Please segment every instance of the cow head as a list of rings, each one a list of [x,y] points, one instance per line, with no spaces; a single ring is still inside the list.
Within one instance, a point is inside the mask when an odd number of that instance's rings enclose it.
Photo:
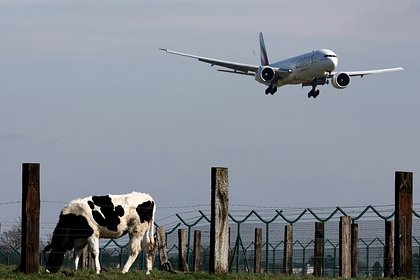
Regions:
[[[49,253],[47,258],[46,265],[46,272],[51,273],[56,273],[61,267],[64,261],[64,256],[67,251],[73,249],[74,245],[74,240],[79,239],[86,239],[93,234],[93,229],[89,225],[85,217],[73,214],[61,214],[57,225],[53,233],[51,244],[47,245],[44,249],[44,253]]]
[[[63,263],[66,250],[57,248],[55,248],[50,244],[51,245],[47,245],[44,249],[44,254],[48,254],[48,257],[46,257],[46,272],[49,273],[57,273],[61,267]]]

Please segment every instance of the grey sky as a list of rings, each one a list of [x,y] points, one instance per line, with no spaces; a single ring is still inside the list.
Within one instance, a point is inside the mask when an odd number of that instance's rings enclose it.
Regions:
[[[94,194],[125,193],[135,190],[152,193],[158,205],[158,219],[178,210],[165,208],[210,203],[210,167],[228,166],[230,178],[230,203],[237,204],[282,207],[300,207],[385,204],[393,204],[394,174],[396,170],[413,171],[415,184],[420,170],[420,109],[420,89],[418,78],[420,59],[420,5],[418,1],[352,1],[344,3],[333,1],[195,1],[0,1],[0,191],[1,203],[21,200],[21,163],[40,162],[42,175],[41,189],[43,201],[65,201]],[[275,61],[319,48],[333,49],[339,56],[338,70],[363,70],[402,66],[406,71],[354,79],[346,90],[337,90],[330,86],[320,87],[321,95],[315,100],[306,98],[308,89],[297,86],[282,87],[274,96],[265,96],[263,87],[249,77],[221,73],[205,64],[157,51],[161,47],[217,58],[252,64],[259,63],[258,33],[264,32],[269,59]],[[0,204],[0,222],[7,227],[20,216],[20,205]],[[43,203],[42,223],[56,223],[62,205],[58,203]],[[420,194],[415,187],[414,202],[419,202]]]

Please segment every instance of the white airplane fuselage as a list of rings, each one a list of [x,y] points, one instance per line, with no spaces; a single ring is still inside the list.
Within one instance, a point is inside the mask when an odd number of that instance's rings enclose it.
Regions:
[[[338,60],[337,56],[333,51],[326,49],[323,49],[314,51],[274,63],[268,65],[273,68],[286,69],[290,69],[292,74],[276,82],[277,87],[279,87],[290,84],[296,84],[309,83],[315,78],[319,78],[328,77],[336,68],[338,64]],[[261,82],[266,85],[270,85],[270,82]]]
[[[335,89],[344,89],[350,84],[351,78],[357,76],[362,77],[367,75],[399,71],[404,69],[400,67],[372,70],[350,71],[335,72],[338,62],[337,55],[332,51],[328,49],[321,49],[293,57],[288,59],[273,63],[269,63],[262,32],[259,35],[261,65],[253,65],[228,61],[174,51],[163,48],[159,49],[168,53],[191,58],[198,59],[198,61],[221,67],[218,71],[243,75],[254,76],[255,80],[260,83],[268,86],[265,92],[266,95],[270,94],[272,95],[276,92],[278,87],[293,84],[298,84],[313,87],[308,93],[308,97],[316,98],[320,91],[315,89],[319,85],[331,84]]]

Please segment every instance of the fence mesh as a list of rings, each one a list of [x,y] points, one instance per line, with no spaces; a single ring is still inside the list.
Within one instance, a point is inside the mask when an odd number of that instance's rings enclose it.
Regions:
[[[358,224],[359,236],[357,244],[358,248],[358,277],[383,277],[385,238],[385,221],[394,220],[393,204],[381,206],[292,209],[279,209],[259,208],[255,210],[246,210],[242,207],[231,207],[229,215],[230,235],[229,268],[231,272],[252,272],[254,268],[254,233],[256,228],[262,228],[262,271],[272,273],[282,273],[283,269],[284,249],[284,229],[286,225],[291,224],[293,228],[293,274],[308,275],[314,273],[314,256],[315,222],[323,222],[325,231],[324,242],[324,254],[323,275],[327,277],[339,277],[339,217],[345,215],[352,216],[352,222]],[[187,260],[192,271],[193,257],[193,236],[195,230],[201,230],[201,271],[209,271],[210,210],[189,211],[174,215],[170,223],[165,224],[167,244],[169,258],[174,268],[178,269],[178,229],[185,228],[187,233]],[[127,238],[116,240],[101,240],[100,263],[105,267],[122,267],[128,257]],[[413,256],[413,276],[420,277],[420,215],[413,209],[413,230],[412,234]],[[2,245],[0,249],[0,262],[4,264],[20,264],[20,248]],[[145,259],[142,253],[132,267],[139,269],[145,269]],[[71,251],[66,257],[65,266],[73,267]],[[155,262],[155,267],[159,266],[157,256]],[[44,265],[44,259],[41,255],[41,264]]]

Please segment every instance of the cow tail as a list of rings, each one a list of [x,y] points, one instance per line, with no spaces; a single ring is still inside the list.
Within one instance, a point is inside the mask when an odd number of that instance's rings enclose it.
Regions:
[[[149,223],[149,239],[151,244],[154,245],[155,245],[154,229],[155,227],[154,223],[155,217],[155,212],[156,208],[154,204],[153,206],[152,215],[151,219]]]

